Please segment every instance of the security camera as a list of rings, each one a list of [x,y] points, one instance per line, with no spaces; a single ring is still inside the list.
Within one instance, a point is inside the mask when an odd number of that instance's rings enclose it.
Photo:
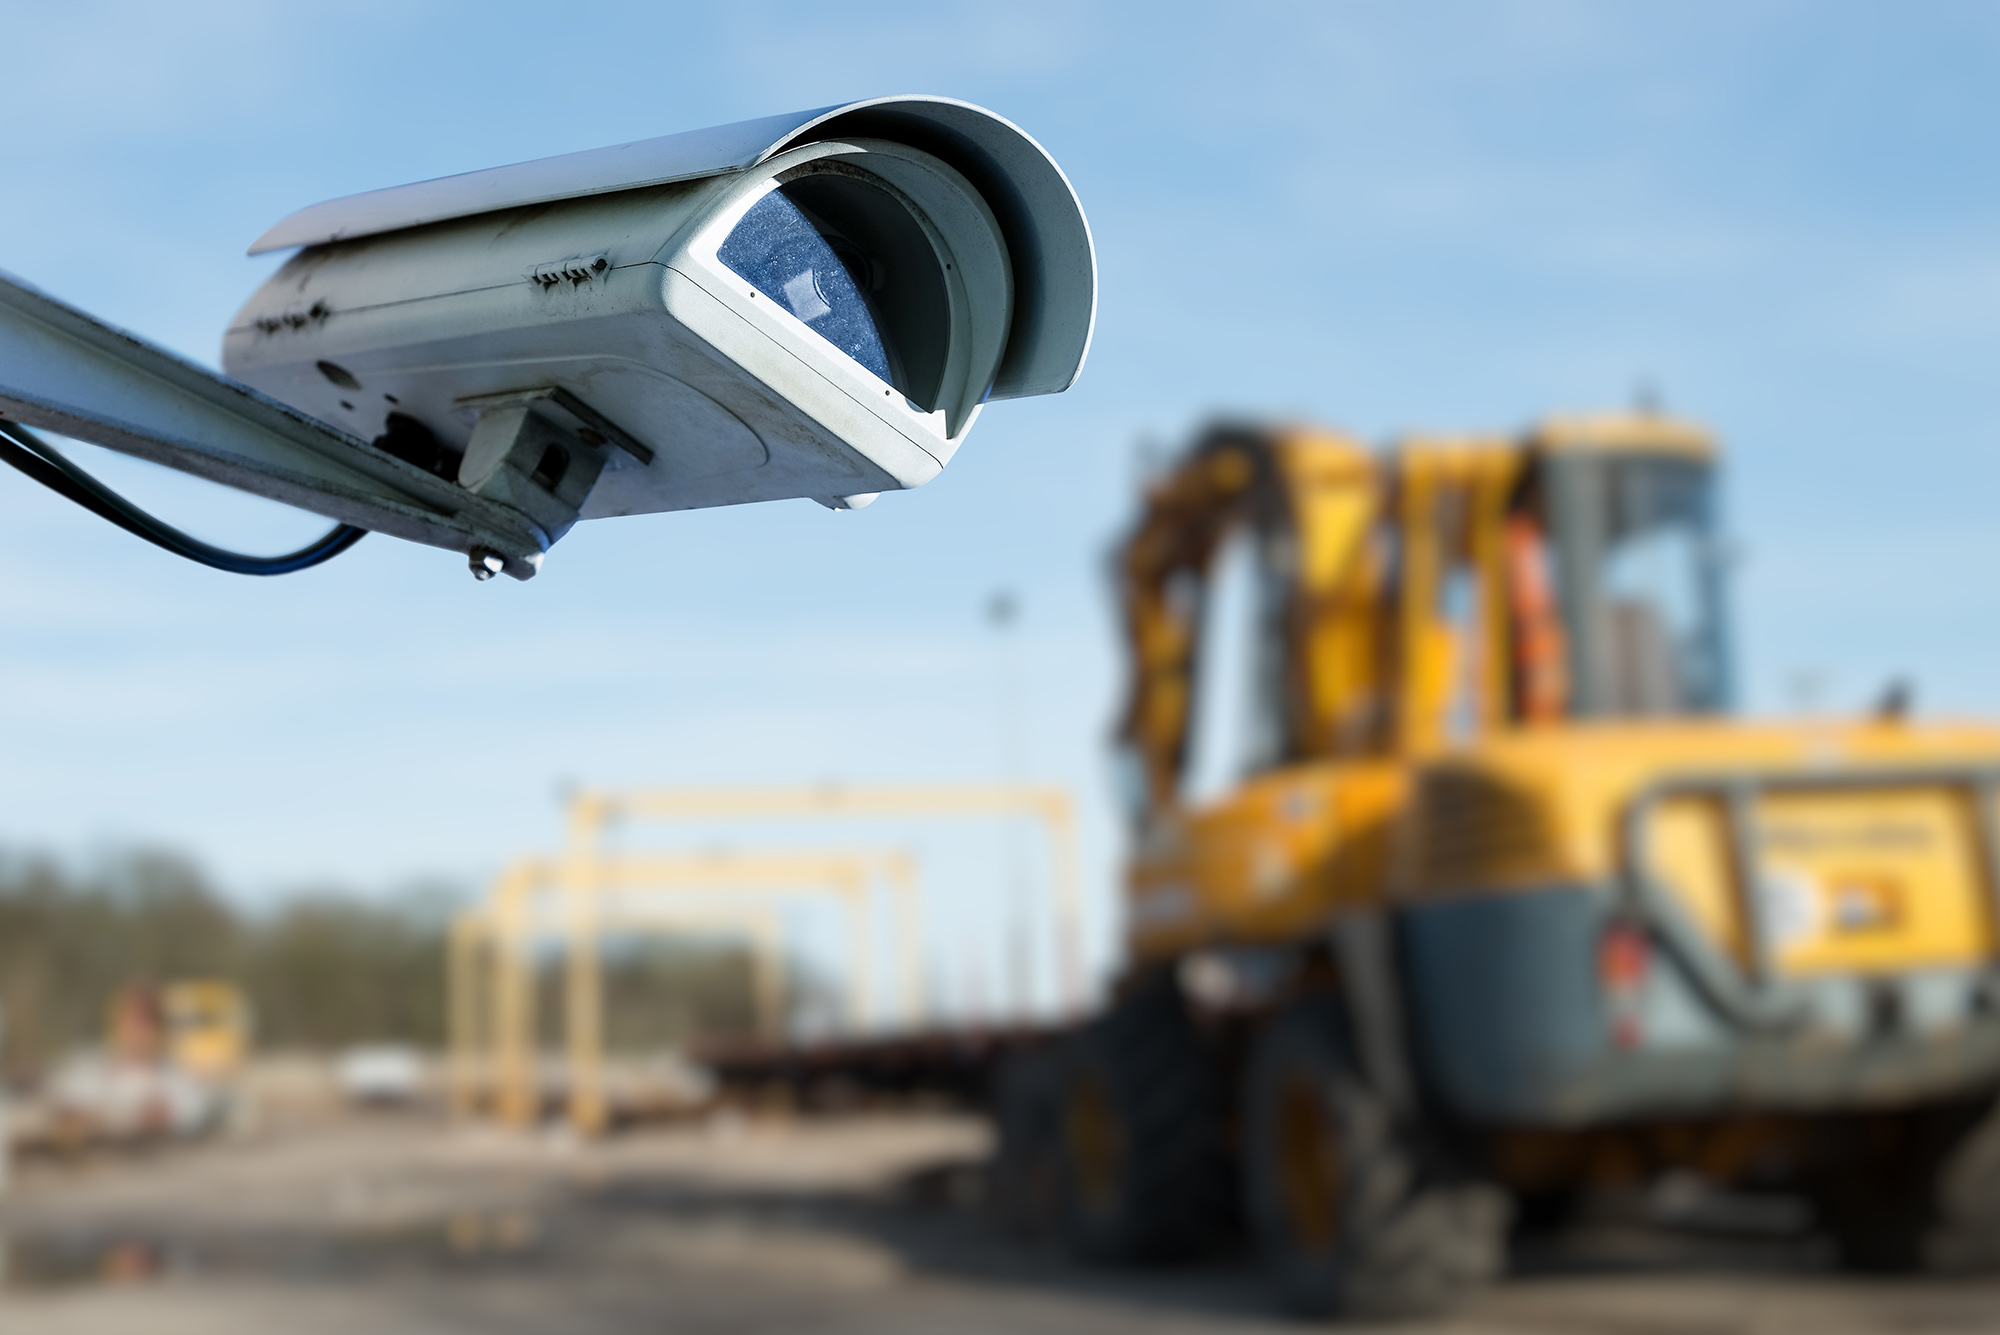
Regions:
[[[868,100],[449,177],[313,205],[271,227],[251,251],[297,250],[244,306],[224,336],[223,368],[262,410],[281,405],[325,431],[335,461],[393,483],[391,513],[369,513],[346,488],[335,504],[287,476],[209,465],[195,470],[364,526],[469,552],[476,572],[531,576],[545,550],[578,520],[808,496],[841,510],[929,481],[950,461],[988,401],[1061,392],[1077,378],[1095,317],[1095,258],[1088,226],[1066,177],[1042,148],[1010,122],[964,101],[912,96]],[[41,423],[90,439],[71,419]],[[0,414],[12,403],[0,358]],[[408,508],[450,513],[411,523]]]

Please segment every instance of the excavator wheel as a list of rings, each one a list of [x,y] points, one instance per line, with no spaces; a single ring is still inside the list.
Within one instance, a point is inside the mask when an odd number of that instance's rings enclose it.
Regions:
[[[2000,1271],[2000,1098],[1986,1102],[1978,1121],[1956,1141],[1939,1177],[1935,1193],[1935,1221],[1927,1242],[1925,1260],[1932,1270],[1961,1273]]]
[[[1424,1162],[1411,1134],[1367,1085],[1351,1057],[1344,1015],[1337,999],[1313,996],[1295,1004],[1267,1026],[1251,1059],[1245,1091],[1243,1161],[1245,1209],[1287,1306],[1299,1315],[1386,1318],[1425,1315],[1445,1309],[1497,1275],[1503,1262],[1507,1217],[1505,1195],[1489,1187],[1451,1180]]]
[[[1068,1041],[1062,1054],[1056,1133],[1060,1149],[1063,1234],[1070,1250],[1083,1259],[1125,1263],[1177,1259],[1208,1249],[1234,1232],[1237,1205],[1224,1126],[1225,1081],[1216,1059],[1201,1040],[1176,985],[1168,977],[1119,1002],[1115,1008]]]
[[[999,1066],[994,1087],[992,1113],[998,1138],[988,1198],[998,1222],[1017,1240],[1036,1243],[1051,1237],[1060,1225],[1063,1171],[1060,1136],[1062,1051],[1052,1044],[1013,1051]]]
[[[1896,1114],[1865,1115],[1829,1122],[1823,1134],[1820,1171],[1810,1185],[1819,1220],[1834,1239],[1841,1263],[1848,1269],[1874,1273],[1991,1271],[2000,1268],[2000,1101],[1948,1104]]]

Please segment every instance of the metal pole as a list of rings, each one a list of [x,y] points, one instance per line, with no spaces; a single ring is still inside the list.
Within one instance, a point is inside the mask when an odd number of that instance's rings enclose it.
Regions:
[[[532,866],[518,863],[502,881],[496,893],[496,937],[494,946],[495,1002],[494,1032],[498,1072],[498,1114],[502,1122],[515,1127],[530,1127],[539,1116],[539,1080],[535,1065],[535,1016],[531,934],[526,901],[532,887]]]
[[[897,854],[885,859],[885,870],[893,889],[896,913],[897,949],[902,980],[902,1013],[904,1021],[912,1030],[920,1029],[926,1019],[922,977],[922,909],[913,861],[905,855]]]
[[[565,1007],[569,1085],[568,1114],[571,1127],[581,1136],[601,1135],[608,1121],[603,1079],[603,983],[597,906],[598,880],[586,858],[574,849],[564,863],[562,878],[568,931]]]
[[[774,1041],[782,1039],[784,1027],[784,995],[781,928],[774,911],[765,910],[749,916],[752,932],[752,979],[754,1023],[758,1035]]]
[[[601,805],[584,800],[573,805],[571,835],[562,872],[570,918],[565,1014],[567,1027],[570,1124],[580,1136],[600,1135],[608,1123],[608,1107],[603,1082],[603,1020],[604,1002],[597,902],[602,887],[591,863],[602,827],[610,813]]]
[[[487,548],[504,555],[509,575],[531,577],[549,540],[529,516],[399,458],[91,316],[0,272],[0,417],[81,440],[374,531],[456,551]]]
[[[868,908],[871,900],[864,871],[857,866],[849,866],[839,871],[836,882],[849,904],[849,930],[850,954],[856,974],[849,994],[848,1023],[851,1031],[859,1035],[879,1018],[879,1007],[876,1003],[875,961],[873,956]]]

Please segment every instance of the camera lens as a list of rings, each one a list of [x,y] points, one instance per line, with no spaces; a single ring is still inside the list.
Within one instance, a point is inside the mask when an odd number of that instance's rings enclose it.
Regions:
[[[717,252],[721,262],[885,382],[893,382],[887,350],[861,286],[868,276],[864,267],[858,276],[837,252],[834,243],[782,190],[772,190],[748,211]]]
[[[794,177],[756,201],[717,250],[721,262],[924,411],[935,408],[949,347],[950,314],[942,262],[923,228],[900,195],[866,173],[841,164],[827,164],[823,169]]]

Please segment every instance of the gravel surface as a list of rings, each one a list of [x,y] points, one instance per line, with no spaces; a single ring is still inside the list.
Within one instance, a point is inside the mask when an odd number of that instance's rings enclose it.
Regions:
[[[267,1130],[255,1139],[26,1170],[0,1205],[7,1271],[0,1288],[0,1332],[42,1335],[477,1332],[487,1335],[619,1332],[1059,1332],[1290,1331],[1299,1326],[1272,1314],[1254,1265],[1235,1257],[1175,1271],[1097,1272],[998,1236],[978,1208],[986,1133],[977,1121],[945,1116],[856,1117],[808,1122],[719,1121],[580,1146],[564,1138],[449,1130],[417,1117],[383,1115]],[[2000,1331],[2000,1282],[1864,1281],[1835,1275],[1796,1211],[1681,1196],[1605,1205],[1568,1233],[1520,1247],[1513,1276],[1447,1321],[1399,1332],[1777,1333]]]

